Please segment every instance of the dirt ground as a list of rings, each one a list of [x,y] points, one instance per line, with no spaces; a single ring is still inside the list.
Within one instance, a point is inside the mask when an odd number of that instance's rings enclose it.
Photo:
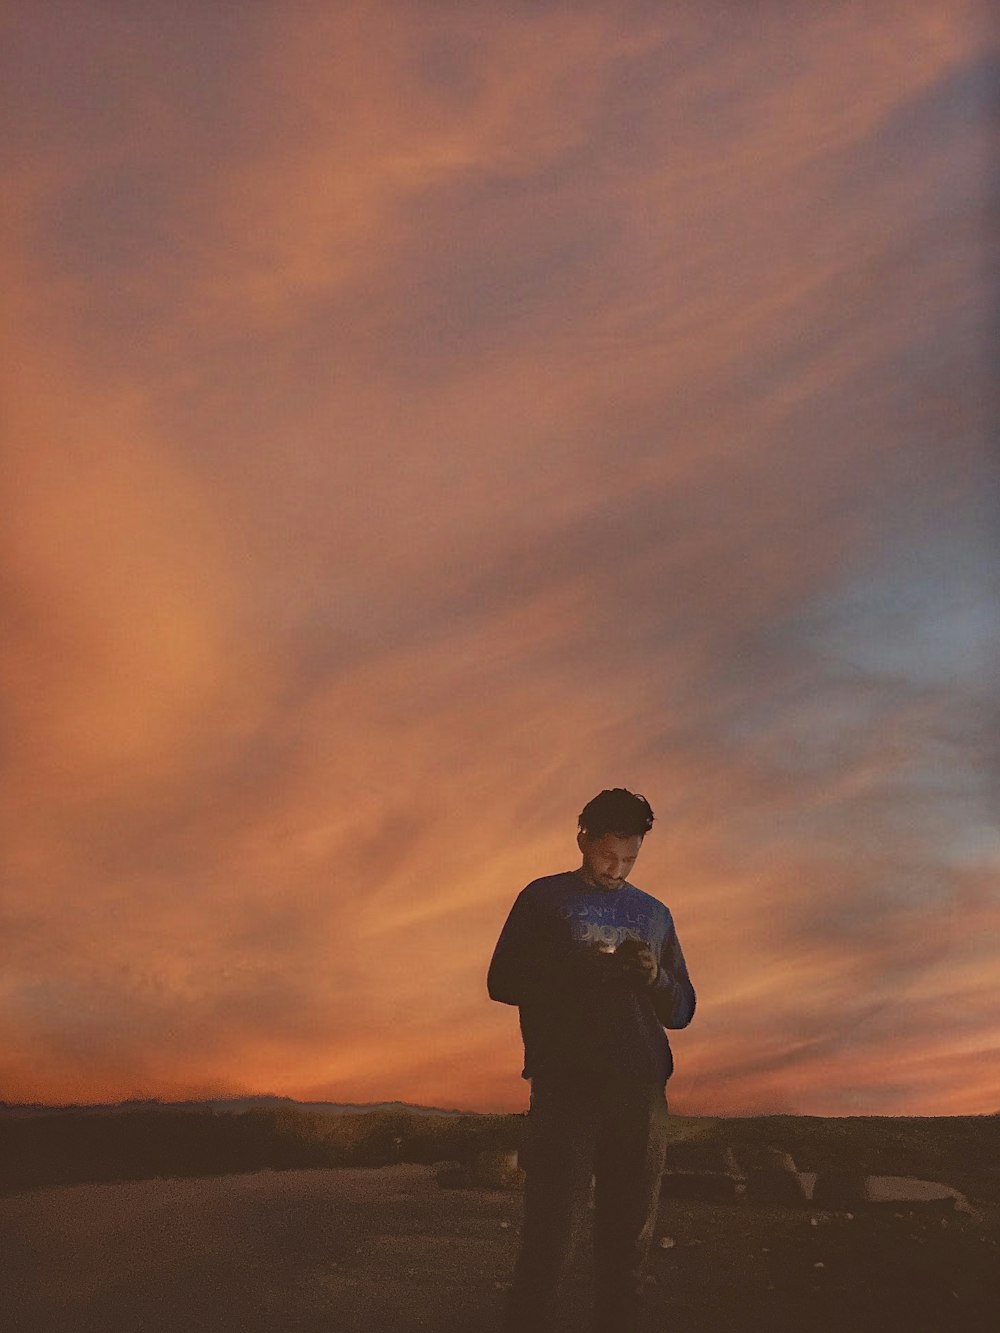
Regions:
[[[494,1333],[517,1242],[522,1197],[518,1191],[441,1190],[428,1167],[402,1165],[376,1169],[313,1170],[71,1186],[0,1198],[0,1308],[7,1333],[306,1333]],[[649,1266],[649,1333],[869,1333],[994,1333],[1000,1325],[1000,1208],[980,1207],[979,1216],[879,1206],[847,1214],[805,1209],[698,1203],[664,1198]],[[565,1295],[562,1330],[587,1330],[590,1236],[583,1238]]]

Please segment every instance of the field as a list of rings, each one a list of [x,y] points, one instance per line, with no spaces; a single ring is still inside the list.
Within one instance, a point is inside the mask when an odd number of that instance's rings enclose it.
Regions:
[[[0,1200],[0,1307],[9,1333],[162,1333],[179,1328],[227,1333],[412,1333],[493,1333],[517,1243],[521,1198],[518,1189],[440,1189],[430,1164],[402,1160],[378,1165],[259,1170],[191,1178],[130,1179],[13,1191]],[[940,1120],[764,1118],[741,1120],[675,1120],[673,1158],[695,1165],[727,1146],[746,1159],[772,1145],[792,1154],[801,1170],[858,1169],[922,1176],[964,1189],[971,1212],[940,1206],[861,1205],[852,1212],[663,1198],[649,1268],[649,1332],[683,1329],[687,1333],[905,1333],[992,1333],[1000,1324],[1000,1209],[996,1168],[1000,1116]],[[587,1329],[590,1236],[583,1237],[565,1295],[562,1330]],[[453,1123],[447,1132],[472,1147],[471,1129]],[[394,1133],[387,1149],[405,1155],[405,1137]],[[499,1128],[519,1132],[519,1117],[508,1117]],[[416,1137],[435,1133],[423,1122],[412,1129]],[[488,1124],[487,1140],[497,1142],[497,1124]]]

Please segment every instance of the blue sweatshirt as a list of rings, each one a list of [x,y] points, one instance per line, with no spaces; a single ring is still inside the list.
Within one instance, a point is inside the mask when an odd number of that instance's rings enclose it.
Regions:
[[[517,896],[498,940],[488,972],[487,987],[491,999],[518,1007],[525,1054],[523,1079],[550,1072],[621,1075],[641,1081],[667,1083],[674,1066],[665,1028],[681,1029],[691,1023],[696,1001],[670,912],[661,902],[627,882],[619,890],[605,890],[591,886],[577,870],[532,880]],[[595,953],[596,944],[619,945],[630,936],[649,943],[660,964],[657,979],[650,987],[618,975],[611,961]]]

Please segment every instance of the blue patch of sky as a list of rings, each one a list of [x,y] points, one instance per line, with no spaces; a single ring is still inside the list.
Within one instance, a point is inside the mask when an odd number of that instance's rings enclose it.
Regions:
[[[960,535],[931,533],[876,571],[814,604],[802,629],[812,645],[831,661],[857,669],[876,678],[897,678],[921,686],[960,685],[976,693],[996,680],[1000,658],[1000,581],[986,563],[986,553],[977,542],[963,541]]]

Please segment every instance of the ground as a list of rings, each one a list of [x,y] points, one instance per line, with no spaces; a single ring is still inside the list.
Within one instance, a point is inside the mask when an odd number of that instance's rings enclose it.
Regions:
[[[0,1304],[7,1333],[318,1333],[493,1333],[517,1244],[522,1195],[517,1191],[439,1189],[429,1167],[404,1166],[269,1172],[197,1179],[133,1181],[42,1190],[0,1198]],[[860,1208],[854,1216],[818,1210],[664,1200],[661,1206],[649,1271],[649,1332],[730,1333],[986,1333],[1000,1327],[1000,1207],[984,1203],[976,1216],[931,1209]],[[564,1330],[587,1329],[589,1237],[583,1240],[566,1292]]]

